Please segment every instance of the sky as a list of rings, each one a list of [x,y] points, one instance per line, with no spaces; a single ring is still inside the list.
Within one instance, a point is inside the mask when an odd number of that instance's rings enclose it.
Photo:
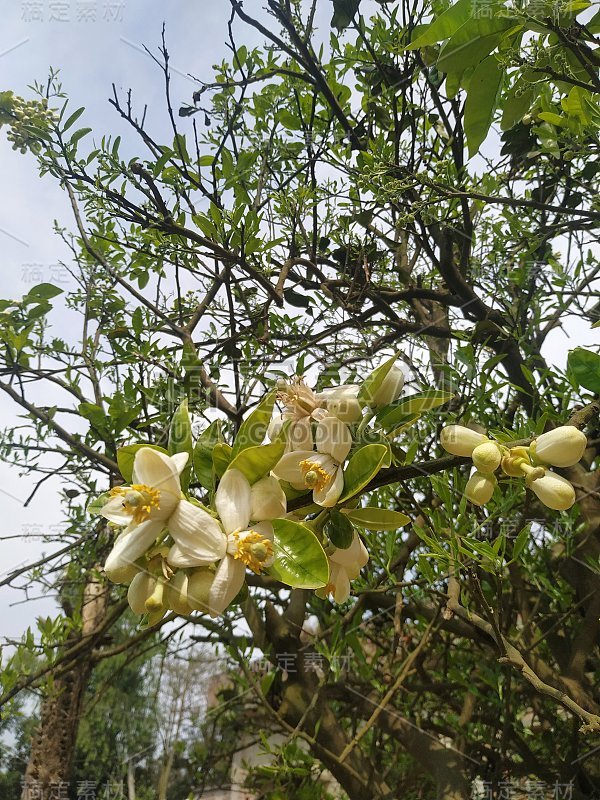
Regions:
[[[35,81],[45,82],[50,67],[59,69],[64,89],[74,109],[85,105],[86,112],[77,125],[91,127],[98,138],[105,133],[122,134],[125,151],[132,139],[130,130],[108,102],[113,82],[121,93],[131,88],[139,109],[148,104],[148,127],[159,139],[168,132],[161,72],[143,50],[143,44],[157,52],[164,20],[172,68],[172,89],[175,108],[189,101],[198,84],[189,74],[210,79],[212,65],[228,55],[225,42],[230,4],[225,0],[179,0],[171,3],[153,0],[0,0],[0,91],[10,89],[26,97],[31,95],[26,87]],[[2,259],[2,297],[19,298],[37,283],[50,282],[69,290],[71,278],[59,262],[68,258],[65,246],[53,232],[53,219],[73,228],[65,196],[51,177],[38,178],[34,158],[15,153],[0,131],[0,252]],[[58,481],[47,481],[27,509],[22,504],[33,488],[30,480],[0,462],[0,565],[0,577],[58,548],[36,538],[42,531],[48,533],[61,522]],[[47,596],[25,604],[21,593],[0,587],[0,639],[19,637],[37,615],[54,614],[55,604]],[[591,332],[587,320],[570,322],[567,334],[557,331],[548,338],[547,355],[551,362],[564,367],[567,351],[574,346],[600,344],[600,330]],[[0,395],[0,426],[13,424],[16,409],[8,399]],[[321,0],[317,24],[328,25],[331,4]],[[245,27],[238,39],[248,45],[259,44],[258,34]],[[245,11],[262,15],[262,0],[244,0]]]

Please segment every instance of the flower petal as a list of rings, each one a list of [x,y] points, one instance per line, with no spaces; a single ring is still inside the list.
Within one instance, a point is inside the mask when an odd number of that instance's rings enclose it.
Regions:
[[[140,483],[160,490],[162,494],[167,493],[179,498],[181,494],[181,490],[177,462],[167,455],[148,447],[144,447],[136,452],[134,463],[134,483]]]
[[[341,565],[332,564],[330,574],[330,582],[333,586],[333,596],[336,603],[343,603],[348,599],[351,589],[350,581],[346,571]]]
[[[111,581],[119,583],[125,571],[129,571],[129,567],[150,548],[165,525],[162,520],[147,520],[129,531],[125,531],[117,538],[104,566],[105,573]]]
[[[332,480],[328,482],[326,486],[321,491],[313,490],[313,499],[316,504],[326,508],[333,507],[337,502],[343,491],[344,485],[344,478],[342,469],[337,467]]]
[[[129,525],[132,519],[131,514],[126,513],[123,508],[123,500],[122,496],[116,496],[109,499],[101,509],[100,514],[108,520],[118,525]]]
[[[316,447],[319,452],[332,456],[338,463],[342,463],[347,457],[352,445],[352,435],[347,425],[334,416],[328,416],[318,423],[316,431]]]
[[[300,465],[302,461],[313,459],[317,454],[313,451],[302,451],[298,450],[285,454],[279,461],[272,471],[277,477],[290,483],[296,488],[306,488],[304,482],[304,476]]]
[[[244,583],[245,573],[245,566],[242,561],[231,556],[227,555],[221,562],[218,568],[209,593],[209,611],[212,616],[217,616],[223,612],[229,605],[240,591]]]
[[[250,484],[242,472],[236,469],[231,469],[226,471],[221,479],[216,493],[215,502],[216,509],[221,520],[224,530],[228,534],[240,529],[245,529],[250,521],[251,507],[251,489]]]
[[[292,451],[312,450],[314,446],[311,419],[310,417],[304,417],[291,423],[288,433],[288,438]]]
[[[177,471],[180,476],[188,462],[189,458],[189,454],[185,452],[177,453],[171,456],[171,458],[175,465],[177,470]]]
[[[226,548],[226,537],[218,522],[205,511],[186,500],[181,500],[167,523],[168,529],[175,542],[183,553],[194,559],[194,563],[198,565],[206,565],[217,561],[223,558]]]
[[[285,516],[287,509],[286,497],[276,477],[272,476],[266,476],[252,485],[251,490],[251,519],[257,521],[270,520]]]

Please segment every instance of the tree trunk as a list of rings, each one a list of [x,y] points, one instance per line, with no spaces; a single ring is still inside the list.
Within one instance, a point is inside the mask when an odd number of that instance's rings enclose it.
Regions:
[[[158,782],[158,793],[157,800],[166,800],[169,780],[170,775],[173,764],[175,752],[174,749],[171,749],[166,759],[162,761],[162,766]]]
[[[40,721],[32,740],[30,755],[25,773],[22,800],[31,800],[35,797],[66,796],[70,778],[78,731],[80,714],[85,691],[92,669],[89,653],[84,650],[81,657],[66,671],[58,675],[53,675],[41,704]],[[95,580],[88,582],[84,590],[81,632],[67,642],[71,646],[93,634],[104,619],[107,609],[108,593],[105,586]]]

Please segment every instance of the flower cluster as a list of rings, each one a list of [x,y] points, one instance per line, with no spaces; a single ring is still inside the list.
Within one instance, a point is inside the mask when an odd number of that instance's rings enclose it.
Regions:
[[[128,601],[134,612],[146,616],[149,625],[157,622],[170,610],[185,616],[197,610],[217,617],[231,604],[244,586],[247,569],[258,576],[267,570],[285,584],[318,590],[321,597],[331,594],[336,602],[344,602],[350,594],[350,584],[368,560],[368,552],[348,516],[343,519],[351,534],[342,541],[332,541],[324,531],[330,514],[343,494],[354,493],[345,486],[344,464],[354,446],[357,423],[368,422],[375,410],[398,399],[405,375],[389,361],[378,375],[376,370],[363,384],[334,387],[317,394],[299,378],[279,384],[277,397],[285,410],[274,415],[268,430],[271,443],[265,445],[250,423],[233,446],[222,444],[212,452],[213,485],[201,484],[209,490],[207,506],[188,493],[191,470],[191,426],[186,402],[176,413],[172,428],[186,426],[190,433],[180,438],[188,442],[187,452],[165,451],[155,446],[130,446],[135,454],[126,485],[113,487],[97,512],[121,530],[105,563],[105,573],[112,582],[129,584]],[[288,514],[287,498],[308,495],[304,511]],[[387,525],[397,523],[402,514],[370,508],[369,520],[381,512]],[[273,409],[275,397],[268,394],[258,408]],[[381,456],[373,469],[373,475],[383,462]]]
[[[529,446],[518,446],[510,447],[490,439],[486,434],[458,425],[451,425],[442,429],[440,440],[444,449],[454,455],[472,458],[474,470],[469,479],[464,494],[473,504],[481,506],[489,502],[497,485],[496,472],[499,468],[503,474],[510,477],[524,478],[526,484],[544,505],[555,510],[566,510],[574,504],[576,498],[573,486],[567,479],[551,470],[549,466],[562,468],[572,466],[582,458],[587,444],[586,436],[575,427],[570,425],[562,426],[541,435],[533,440]]]
[[[41,152],[41,133],[45,131],[49,124],[57,121],[58,117],[55,111],[48,108],[48,99],[26,101],[10,92],[0,92],[0,127],[4,124],[10,125],[7,135],[7,139],[12,142],[13,150],[18,150],[24,155],[28,149],[35,153]]]

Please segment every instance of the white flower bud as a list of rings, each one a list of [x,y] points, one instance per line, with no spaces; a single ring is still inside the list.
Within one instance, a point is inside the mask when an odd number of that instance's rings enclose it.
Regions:
[[[472,453],[472,459],[476,470],[482,473],[493,473],[500,465],[502,458],[502,454],[499,446],[495,442],[489,441],[476,446]]]
[[[322,402],[327,410],[341,421],[350,424],[356,422],[362,418],[362,408],[357,398],[359,387],[356,385],[348,384],[336,387],[332,387],[324,390],[317,396],[320,402]]]
[[[146,613],[146,602],[152,595],[156,587],[157,580],[155,576],[145,572],[138,572],[130,584],[127,595],[128,602],[133,612],[138,615],[142,615]]]
[[[539,461],[559,467],[567,467],[572,466],[580,460],[587,445],[587,438],[582,432],[572,425],[565,425],[541,435],[532,442],[530,449],[535,458]]]
[[[394,366],[389,371],[379,387],[373,393],[372,397],[368,398],[368,404],[375,408],[386,406],[395,401],[400,395],[404,386],[405,378],[404,372],[399,368]]]
[[[475,471],[470,477],[465,490],[465,495],[469,501],[475,505],[481,506],[489,502],[492,497],[497,482],[494,476]]]
[[[250,518],[255,521],[263,521],[276,519],[285,516],[287,511],[286,498],[285,494],[278,481],[274,476],[267,476],[256,482],[251,489],[251,514]]]
[[[479,445],[489,441],[488,437],[484,434],[460,425],[450,425],[443,428],[440,435],[440,443],[445,450],[453,455],[466,457],[471,456],[475,448]]]
[[[187,601],[188,589],[188,575],[182,570],[178,570],[165,587],[165,602],[166,606],[178,614],[187,615],[192,611]]]
[[[194,610],[208,612],[209,608],[209,597],[210,589],[214,581],[215,573],[206,567],[202,567],[195,570],[188,575],[187,592],[187,604]]]
[[[555,473],[550,470],[546,470],[545,476],[536,479],[527,481],[528,485],[536,495],[541,502],[548,507],[555,510],[565,510],[571,507],[574,503],[576,499],[575,491],[570,482],[563,477]]]

